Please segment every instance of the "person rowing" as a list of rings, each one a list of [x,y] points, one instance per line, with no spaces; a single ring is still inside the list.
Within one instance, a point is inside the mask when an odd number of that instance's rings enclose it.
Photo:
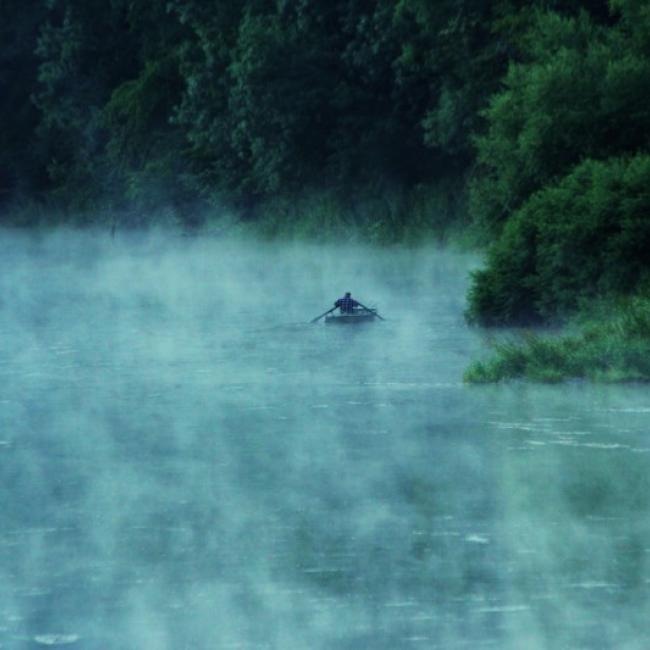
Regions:
[[[333,307],[311,320],[310,323],[315,323],[322,318],[330,314],[338,308],[341,315],[358,315],[359,311],[367,312],[371,318],[377,317],[381,320],[386,320],[378,314],[376,309],[371,309],[354,299],[352,297],[350,292],[346,292],[344,296],[336,300]],[[342,319],[338,322],[346,322],[346,319]],[[336,317],[337,322],[340,317]]]
[[[334,308],[339,308],[341,314],[349,314],[354,313],[356,307],[361,307],[360,303],[353,299],[350,292],[346,292],[344,297],[337,299],[334,304]]]

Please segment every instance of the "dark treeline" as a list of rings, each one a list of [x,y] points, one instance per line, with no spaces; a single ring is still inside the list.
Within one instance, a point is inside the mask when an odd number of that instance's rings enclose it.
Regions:
[[[405,237],[404,232],[442,231],[451,226],[471,229],[492,243],[486,268],[475,276],[468,313],[483,324],[543,320],[572,309],[590,293],[634,292],[648,282],[650,135],[650,8],[640,0],[505,0],[489,3],[482,0],[211,0],[47,0],[26,2],[0,0],[0,110],[0,220],[27,225],[64,219],[117,219],[125,226],[140,226],[168,209],[185,227],[196,227],[212,205],[262,225],[270,219],[280,231],[290,220],[311,219],[311,227],[327,229],[337,214],[346,228],[357,228],[388,241]]]
[[[244,0],[222,1],[60,0],[26,3],[3,1],[4,47],[1,74],[3,105],[2,191],[6,200],[37,196],[79,208],[110,202],[143,207],[171,202],[179,207],[198,199],[251,212],[265,199],[328,189],[342,195],[387,187],[403,189],[463,175],[474,159],[471,137],[478,127],[480,109],[498,86],[513,50],[506,30],[499,27],[509,12],[518,11],[517,2],[490,9],[487,2],[363,0]]]

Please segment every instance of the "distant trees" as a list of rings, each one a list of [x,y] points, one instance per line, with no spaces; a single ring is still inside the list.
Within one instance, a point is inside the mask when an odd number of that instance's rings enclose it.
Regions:
[[[7,21],[28,32],[31,40],[19,42],[29,76],[23,79],[21,100],[30,116],[19,128],[33,146],[31,157],[39,190],[64,205],[80,208],[102,204],[148,206],[199,199],[249,207],[264,198],[326,187],[346,196],[363,187],[397,186],[406,188],[464,174],[473,160],[471,133],[478,123],[478,110],[497,86],[507,59],[506,49],[491,37],[493,15],[483,2],[450,0],[431,5],[420,0],[334,0],[325,4],[299,0],[240,0],[226,3],[171,0],[164,3],[118,0],[109,3],[77,0],[42,0],[30,20],[26,11],[7,15]]]
[[[243,199],[290,191],[306,186],[329,184],[350,186],[378,178],[404,177],[408,182],[426,166],[427,153],[420,125],[427,89],[425,82],[417,95],[405,92],[396,77],[395,65],[402,51],[394,23],[394,2],[336,2],[326,3],[295,2],[243,3],[222,19],[184,11],[181,16],[195,30],[182,65],[187,87],[173,119],[186,130],[202,191]]]
[[[16,0],[3,0],[0,4],[0,80],[0,147],[0,207],[13,198],[32,196],[46,181],[44,168],[45,156],[42,144],[35,137],[35,130],[40,118],[39,112],[31,99],[36,84],[38,61],[36,50],[37,39],[47,12],[44,3],[27,3]]]

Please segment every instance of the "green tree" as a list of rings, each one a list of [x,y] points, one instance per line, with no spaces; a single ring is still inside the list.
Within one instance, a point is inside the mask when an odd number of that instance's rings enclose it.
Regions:
[[[113,193],[115,176],[102,155],[107,136],[103,126],[102,111],[113,87],[122,79],[132,75],[135,58],[134,45],[126,27],[126,2],[87,2],[79,0],[52,0],[49,16],[41,30],[37,50],[41,61],[38,70],[38,84],[33,96],[41,115],[38,136],[48,152],[48,171],[54,190],[63,201],[81,207],[97,202],[99,198]]]
[[[187,154],[190,166],[189,182],[196,194],[212,200],[220,199],[224,193],[237,187],[248,173],[247,161],[238,156],[231,141],[235,120],[228,108],[230,83],[229,68],[246,2],[242,0],[225,3],[219,2],[208,3],[196,0],[173,0],[168,4],[171,10],[188,32],[188,36],[180,43],[178,48],[179,66],[183,87],[179,100],[172,112],[172,120],[179,127],[187,144]]]
[[[647,36],[650,32],[650,14],[642,4],[620,0],[612,3],[615,12],[609,24],[598,24],[585,13],[569,18],[550,12],[537,14],[533,28],[525,35],[527,61],[510,65],[503,90],[494,95],[485,114],[489,128],[477,139],[479,168],[472,190],[474,216],[497,237],[484,270],[476,274],[470,294],[470,316],[485,323],[504,323],[554,317],[575,309],[583,298],[600,293],[629,293],[638,290],[648,273],[646,258],[632,241],[635,237],[643,248],[647,243],[647,197],[643,187],[650,174],[646,156],[650,146],[650,111],[644,96],[650,81],[650,64]]]
[[[110,96],[102,109],[102,125],[107,134],[105,157],[119,183],[122,207],[134,206],[141,212],[165,205],[175,207],[182,212],[184,203],[192,202],[187,185],[188,165],[185,136],[180,128],[172,123],[172,117],[184,91],[184,83],[180,68],[181,52],[189,36],[189,31],[164,4],[153,5],[143,0],[129,2],[126,18],[127,37],[133,40],[136,59],[132,78],[125,79],[111,90]]]
[[[2,44],[0,51],[0,150],[0,206],[6,205],[20,197],[28,197],[47,188],[47,178],[45,172],[45,153],[34,133],[39,119],[39,114],[31,99],[37,74],[36,44],[41,24],[47,12],[46,2],[23,3],[12,0],[3,0],[0,4],[0,40]]]
[[[503,233],[489,253],[487,267],[475,274],[470,294],[469,314],[472,319],[487,325],[530,322],[562,317],[579,307],[582,300],[605,295],[630,294],[648,285],[650,278],[647,251],[650,246],[650,155],[640,154],[633,157],[615,158],[605,161],[586,160],[563,179],[539,191],[523,204],[504,226]]]
[[[607,120],[602,110],[601,99],[611,53],[606,29],[595,24],[585,12],[576,17],[566,17],[552,12],[537,14],[533,28],[527,36],[527,62],[511,63],[503,83],[503,89],[492,96],[484,115],[488,125],[487,131],[476,139],[478,170],[471,188],[472,210],[477,221],[489,230],[497,234],[505,221],[531,194],[565,173],[584,157],[612,153],[614,148],[607,138]]]

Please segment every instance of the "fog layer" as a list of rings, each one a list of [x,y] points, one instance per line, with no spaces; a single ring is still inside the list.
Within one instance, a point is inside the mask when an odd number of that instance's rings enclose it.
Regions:
[[[462,369],[484,348],[479,336],[463,323],[464,294],[475,259],[442,251],[259,244],[225,241],[67,233],[33,237],[5,232],[0,239],[0,648],[24,648],[58,645],[92,649],[267,648],[285,649],[506,648],[647,648],[649,570],[648,466],[650,397],[642,388],[581,385],[468,387],[461,383]],[[387,321],[347,327],[306,324],[345,292],[378,309]]]

